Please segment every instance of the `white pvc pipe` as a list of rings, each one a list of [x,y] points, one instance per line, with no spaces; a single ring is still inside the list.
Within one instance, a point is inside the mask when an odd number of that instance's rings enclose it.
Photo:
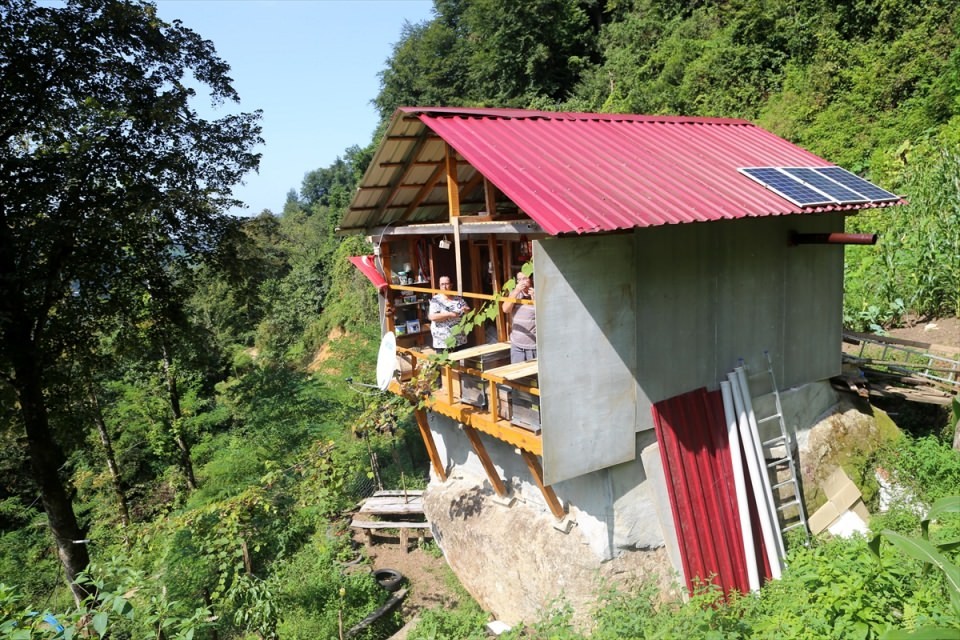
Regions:
[[[762,473],[758,468],[759,463],[750,429],[749,421],[745,410],[741,391],[736,373],[732,372],[727,375],[731,387],[745,457],[751,481],[751,486],[757,507],[766,554],[771,570],[772,579],[779,579],[781,572],[781,568],[773,533],[773,529],[761,478]]]
[[[748,418],[750,429],[761,471],[761,477],[768,510],[773,524],[774,538],[781,569],[786,556],[785,547],[780,529],[776,506],[770,481],[759,433],[759,427],[752,406],[752,401],[744,368],[742,366],[735,369],[741,389],[744,405]]]
[[[737,426],[738,422],[734,406],[732,391],[730,382],[721,381],[720,385],[727,424],[728,445],[733,469],[733,475],[741,532],[741,539],[747,572],[749,591],[757,591],[760,587],[759,573],[756,560],[755,545],[750,517],[749,505],[747,497],[747,489],[743,472],[743,459],[741,453]]]

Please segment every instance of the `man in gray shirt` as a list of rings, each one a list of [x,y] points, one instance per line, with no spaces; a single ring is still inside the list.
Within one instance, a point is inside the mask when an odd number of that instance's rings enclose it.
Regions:
[[[511,363],[523,362],[537,359],[536,328],[536,312],[534,304],[522,304],[507,300],[502,303],[502,310],[506,313],[512,313],[511,331],[509,336],[511,347]],[[516,274],[516,285],[509,297],[520,300],[524,299],[535,300],[535,294],[532,278],[521,272]]]

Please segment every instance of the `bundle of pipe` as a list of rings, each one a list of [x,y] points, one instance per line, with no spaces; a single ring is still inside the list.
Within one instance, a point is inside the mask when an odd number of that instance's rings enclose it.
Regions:
[[[726,381],[720,383],[727,423],[741,525],[750,589],[754,591],[760,588],[759,569],[756,562],[747,491],[752,492],[755,500],[772,579],[779,579],[782,573],[785,549],[758,429],[756,417],[754,413],[745,370],[741,365],[728,374]],[[745,460],[749,478],[744,477],[742,460]]]

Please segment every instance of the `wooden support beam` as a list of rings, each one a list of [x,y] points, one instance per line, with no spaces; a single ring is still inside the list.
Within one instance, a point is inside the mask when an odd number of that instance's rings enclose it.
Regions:
[[[521,449],[520,452],[530,471],[537,485],[540,489],[545,499],[547,504],[555,518],[559,520],[565,516],[564,509],[552,488],[549,486],[544,485],[542,469],[538,458],[530,452]]]
[[[389,283],[391,279],[391,269],[390,242],[381,242],[379,246],[381,255],[381,263],[386,280]],[[395,330],[395,323],[393,311],[393,297],[387,290],[384,295],[385,313],[385,330],[391,332]]]
[[[445,151],[445,162],[444,166],[446,175],[449,209],[449,216],[451,220],[460,216],[460,199],[456,155],[456,151],[447,143]]]
[[[444,175],[444,167],[439,164],[427,180],[401,215],[398,221],[406,221],[419,206],[428,194],[433,190],[436,185]]]
[[[479,458],[496,493],[501,497],[507,497],[507,490],[485,448],[479,435],[475,429],[468,425],[464,424],[463,429],[469,440],[475,452]]]
[[[460,207],[460,200],[456,152],[450,144],[445,145],[445,164],[449,210],[449,221],[453,226],[457,287],[457,292],[461,297],[463,293],[462,270],[462,260],[460,242],[460,229],[459,225]]]
[[[497,212],[496,207],[495,188],[484,176],[483,180],[484,186],[484,196],[487,216],[495,216]]]
[[[487,381],[488,387],[488,402],[490,413],[490,421],[499,421],[499,396],[497,383],[491,379]]]
[[[436,444],[429,426],[425,410],[416,408],[414,412],[421,437],[423,440],[435,473],[440,478],[441,482],[445,482],[447,478],[445,469],[440,459]]]
[[[498,243],[496,237],[492,234],[488,234],[488,245],[491,262],[493,294],[500,292],[503,280],[501,278],[501,262],[498,250]],[[499,303],[498,304],[496,320],[498,339],[499,342],[506,342],[508,339],[506,328],[506,321],[505,316]]]
[[[480,185],[481,181],[486,182],[485,178],[479,172],[475,172],[474,176],[464,184],[460,190],[461,197],[465,197]]]
[[[470,260],[472,267],[470,273],[470,285],[472,291],[481,291],[483,287],[481,279],[481,266],[480,251],[479,247],[474,239],[468,238],[468,248]],[[485,340],[485,327],[481,324],[477,324],[474,328],[472,332],[475,344],[484,344]],[[483,303],[476,303],[473,310],[477,312]]]

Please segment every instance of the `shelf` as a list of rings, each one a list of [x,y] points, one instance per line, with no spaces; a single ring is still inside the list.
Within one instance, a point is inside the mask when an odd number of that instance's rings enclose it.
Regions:
[[[426,329],[419,332],[410,333],[396,334],[396,339],[410,338],[414,338],[425,334],[429,334],[430,332],[429,328]]]

